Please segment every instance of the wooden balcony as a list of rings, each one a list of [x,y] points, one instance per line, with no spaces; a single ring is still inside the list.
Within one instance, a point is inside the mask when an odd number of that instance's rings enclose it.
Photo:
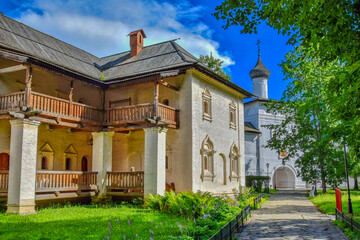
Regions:
[[[133,172],[107,172],[107,193],[108,195],[117,196],[143,196],[144,194],[144,171],[137,171]]]
[[[154,109],[155,105],[152,103],[105,109],[105,114],[103,110],[94,107],[47,95],[35,92],[31,92],[30,103],[26,103],[25,92],[17,92],[10,94],[0,96],[0,114],[5,114],[11,111],[20,111],[30,109],[38,117],[43,119],[44,123],[56,124],[60,121],[62,121],[64,125],[76,128],[79,125],[70,125],[73,123],[79,123],[91,126],[126,126],[130,124],[140,125],[145,124],[149,124],[149,120],[154,119],[155,112]],[[179,127],[179,110],[162,104],[158,104],[157,115],[157,121],[160,122],[166,123],[173,127]]]

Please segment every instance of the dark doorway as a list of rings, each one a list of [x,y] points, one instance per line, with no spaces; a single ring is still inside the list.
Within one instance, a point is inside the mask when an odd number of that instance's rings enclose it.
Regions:
[[[1,153],[0,156],[0,170],[9,170],[9,155],[6,153]]]
[[[81,171],[88,171],[88,161],[86,157],[84,156],[82,159],[81,164],[82,168],[81,166]]]

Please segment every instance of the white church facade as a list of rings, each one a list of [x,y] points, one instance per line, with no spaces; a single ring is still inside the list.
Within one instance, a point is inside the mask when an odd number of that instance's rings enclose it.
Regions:
[[[306,183],[301,178],[297,177],[297,171],[295,167],[295,160],[293,159],[283,164],[282,159],[286,153],[286,149],[280,153],[278,151],[269,149],[264,147],[272,136],[271,130],[265,127],[265,125],[280,124],[284,117],[280,115],[269,113],[264,105],[264,103],[268,102],[268,91],[267,82],[271,72],[265,67],[260,58],[260,53],[257,65],[249,72],[253,83],[253,93],[255,96],[252,100],[244,104],[245,134],[245,167],[246,175],[255,175],[270,176],[270,188],[285,189],[306,188]]]

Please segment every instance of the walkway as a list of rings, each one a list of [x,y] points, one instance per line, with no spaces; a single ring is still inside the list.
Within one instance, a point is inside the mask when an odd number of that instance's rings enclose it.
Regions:
[[[284,190],[272,195],[269,201],[262,205],[261,209],[252,212],[252,215],[245,229],[238,235],[239,239],[291,239],[326,239],[347,240],[346,236],[342,233],[340,229],[333,225],[327,216],[319,212],[311,202],[307,198],[304,191],[286,191]]]

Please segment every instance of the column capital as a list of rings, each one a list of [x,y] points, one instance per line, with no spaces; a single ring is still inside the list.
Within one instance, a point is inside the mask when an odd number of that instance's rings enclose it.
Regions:
[[[166,133],[168,130],[167,128],[159,127],[152,127],[148,128],[144,128],[145,133],[150,132]]]
[[[25,119],[15,119],[9,120],[10,124],[13,125],[24,125],[22,124],[31,125],[37,127],[41,124],[41,122],[33,120],[27,119],[23,118]]]
[[[102,135],[111,137],[114,136],[115,132],[91,132],[91,133],[94,137],[98,135]]]

